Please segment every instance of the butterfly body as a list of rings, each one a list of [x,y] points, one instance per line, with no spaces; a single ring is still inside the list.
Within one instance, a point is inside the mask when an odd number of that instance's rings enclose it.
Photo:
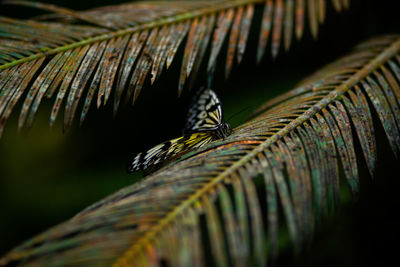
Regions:
[[[221,103],[214,92],[210,89],[206,89],[200,91],[194,98],[188,113],[188,117],[186,125],[183,132],[183,136],[162,143],[144,152],[136,154],[131,162],[127,165],[127,171],[132,172],[140,170],[154,169],[164,164],[169,161],[186,153],[193,149],[198,148],[216,140],[227,137],[231,133],[231,129],[228,123],[223,122],[223,117]]]
[[[213,142],[214,140],[223,139],[231,134],[232,130],[229,124],[224,122],[224,123],[219,124],[219,125],[215,130],[213,134],[214,136]]]

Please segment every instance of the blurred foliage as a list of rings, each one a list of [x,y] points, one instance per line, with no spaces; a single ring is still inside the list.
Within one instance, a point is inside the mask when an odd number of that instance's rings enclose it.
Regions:
[[[14,112],[0,142],[0,208],[2,212],[0,219],[0,255],[4,253],[24,240],[48,228],[69,218],[87,206],[111,193],[140,179],[140,174],[131,175],[125,174],[124,165],[130,154],[180,134],[186,112],[188,95],[178,99],[175,95],[179,66],[175,64],[154,86],[144,90],[135,107],[125,106],[113,120],[110,105],[100,110],[91,110],[83,127],[78,128],[76,122],[67,133],[63,134],[60,120],[51,130],[47,125],[51,106],[47,102],[39,111],[34,126],[29,132],[18,135],[16,129],[18,113]],[[386,1],[385,5],[372,0],[364,1],[354,1],[350,11],[343,14],[330,14],[320,32],[318,41],[314,43],[308,31],[301,42],[296,42],[288,53],[280,54],[275,62],[268,58],[259,65],[255,66],[256,35],[251,35],[243,64],[235,69],[230,79],[226,82],[222,79],[223,75],[217,70],[214,86],[223,102],[226,118],[245,108],[250,107],[232,119],[231,125],[236,126],[244,122],[252,110],[267,99],[291,88],[301,79],[319,67],[346,52],[356,43],[370,36],[382,33],[399,32],[400,20],[395,7],[395,1]],[[361,200],[355,205],[348,203],[321,229],[310,249],[295,259],[289,252],[278,260],[284,265],[313,266],[362,266],[368,263],[387,265],[394,256],[394,248],[389,244],[400,236],[397,227],[399,220],[392,217],[396,202],[395,193],[399,183],[394,176],[386,175],[392,171],[399,172],[386,143],[378,153],[378,179],[370,181],[364,164],[360,167],[366,172],[361,177]],[[119,3],[124,1],[45,1],[76,9],[84,9],[96,6]],[[38,15],[30,9],[2,6],[0,10],[0,16],[23,17]],[[266,92],[260,88],[270,88]]]

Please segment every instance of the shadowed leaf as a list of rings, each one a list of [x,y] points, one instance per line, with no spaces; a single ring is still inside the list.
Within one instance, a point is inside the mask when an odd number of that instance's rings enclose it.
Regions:
[[[76,11],[48,4],[28,1],[17,1],[7,0],[4,4],[22,5],[52,12],[29,20],[22,20],[0,17],[0,96],[8,96],[0,99],[0,136],[15,105],[21,97],[25,98],[18,122],[18,129],[21,130],[25,124],[30,127],[40,104],[45,98],[51,98],[56,95],[50,118],[50,125],[54,124],[65,102],[64,117],[64,130],[71,126],[79,105],[81,105],[80,124],[84,121],[94,98],[97,108],[108,103],[110,97],[114,97],[113,104],[114,116],[117,112],[124,92],[127,102],[135,102],[150,75],[151,84],[155,82],[164,70],[171,65],[180,46],[185,45],[180,78],[177,83],[179,95],[184,88],[188,77],[193,81],[202,61],[208,60],[209,84],[212,79],[217,60],[220,54],[226,53],[225,75],[229,77],[235,58],[239,64],[244,56],[255,9],[265,8],[256,61],[262,60],[270,34],[272,34],[272,55],[276,58],[281,42],[281,35],[284,35],[284,45],[286,50],[290,47],[294,28],[298,39],[302,36],[304,25],[304,14],[307,6],[304,1],[284,1],[240,0],[140,2],[101,7],[85,11]],[[316,1],[309,1],[308,13],[310,18],[319,18],[319,23],[324,19],[326,3],[315,6]],[[209,42],[211,45],[211,52],[208,59],[204,59]],[[336,10],[341,10],[340,2],[334,1]],[[229,42],[226,51],[221,50],[225,41]],[[312,27],[314,36],[317,29]]]
[[[277,252],[278,221],[286,226],[296,251],[312,237],[315,226],[322,222],[323,217],[338,204],[339,187],[348,186],[356,194],[359,188],[358,172],[350,169],[357,168],[353,138],[358,137],[368,165],[373,174],[376,155],[368,156],[366,152],[375,154],[376,148],[372,129],[378,126],[372,124],[370,108],[375,109],[395,156],[399,148],[395,110],[391,105],[399,102],[397,97],[390,102],[387,98],[395,95],[393,87],[381,88],[393,82],[400,86],[400,80],[388,81],[382,70],[390,71],[399,64],[395,59],[400,53],[400,35],[376,38],[357,47],[353,53],[328,65],[300,83],[298,87],[268,102],[258,110],[261,114],[234,130],[231,135],[185,155],[179,160],[164,167],[134,185],[125,188],[86,209],[71,219],[33,238],[5,255],[0,261],[0,265],[13,265],[17,263],[55,266],[76,264],[85,265],[107,264],[148,266],[167,262],[173,265],[206,264],[205,255],[212,255],[214,264],[224,266],[233,261],[239,266],[251,264],[264,265],[270,252],[272,259]],[[339,163],[343,165],[348,185],[339,184]],[[381,49],[370,51],[369,43],[380,41]],[[195,240],[196,246],[187,246],[189,240]],[[211,248],[211,253],[203,253],[205,247]],[[268,251],[264,240],[270,240]],[[260,176],[264,178],[260,184],[256,178]],[[208,239],[199,239],[200,235],[207,235]],[[280,208],[284,218],[278,218]],[[204,218],[204,225],[199,223]]]

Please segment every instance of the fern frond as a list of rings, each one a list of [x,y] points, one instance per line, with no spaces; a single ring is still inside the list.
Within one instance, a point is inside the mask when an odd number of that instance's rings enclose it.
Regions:
[[[268,250],[273,258],[277,253],[278,228],[280,219],[278,210],[282,209],[290,236],[296,249],[309,240],[315,227],[333,206],[337,205],[339,193],[339,159],[342,165],[348,185],[355,195],[360,190],[354,138],[358,137],[369,170],[373,175],[376,158],[376,147],[371,108],[375,109],[395,156],[399,155],[400,141],[399,127],[400,123],[400,36],[383,36],[363,43],[350,54],[318,71],[293,90],[267,103],[262,109],[266,111],[242,126],[235,129],[233,134],[227,138],[185,155],[180,161],[166,166],[137,184],[126,188],[93,205],[66,222],[32,239],[4,256],[0,261],[3,266],[18,263],[39,265],[105,265],[113,263],[117,266],[142,266],[157,265],[162,261],[175,265],[200,265],[207,264],[202,248],[208,239],[215,265],[224,266],[230,265],[245,266],[253,263],[264,267]],[[208,238],[202,239],[201,222],[205,218]],[[255,177],[263,178],[263,182],[255,184]]]
[[[222,0],[218,1],[158,2],[142,2],[97,8],[92,10],[79,12],[41,3],[22,1],[4,1],[8,3],[31,6],[54,12],[52,18],[60,22],[46,22],[39,19],[49,19],[50,15],[33,20],[22,20],[0,17],[0,137],[13,109],[21,97],[26,96],[17,122],[20,131],[26,124],[29,128],[44,97],[50,98],[56,95],[50,118],[50,125],[53,125],[65,101],[64,129],[70,128],[79,104],[83,106],[79,122],[84,121],[92,101],[96,100],[97,108],[107,103],[114,89],[114,114],[116,113],[123,95],[127,101],[135,102],[148,76],[151,75],[151,84],[156,81],[164,69],[170,66],[180,45],[185,44],[184,54],[178,88],[179,95],[182,92],[185,82],[199,67],[204,57],[207,47],[211,42],[211,50],[207,66],[208,74],[212,77],[222,45],[229,36],[225,73],[229,75],[235,60],[240,63],[243,57],[255,8],[265,7],[257,54],[258,61],[263,57],[270,31],[272,35],[272,55],[277,56],[281,41],[281,34],[284,34],[285,49],[289,48],[295,25],[297,38],[302,37],[306,6],[304,1],[282,0],[272,1],[252,0]],[[316,36],[318,24],[325,19],[325,1],[308,0],[308,12],[313,35]],[[341,1],[333,1],[336,10],[340,11],[342,6]]]

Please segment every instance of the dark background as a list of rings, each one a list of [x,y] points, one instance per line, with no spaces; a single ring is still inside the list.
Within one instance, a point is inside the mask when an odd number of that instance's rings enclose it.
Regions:
[[[125,186],[129,185],[140,178],[141,174],[127,175],[124,169],[125,163],[132,154],[173,137],[179,136],[184,123],[189,93],[179,99],[176,95],[180,63],[179,57],[154,86],[150,86],[148,80],[135,106],[124,106],[113,119],[111,105],[96,111],[93,105],[85,123],[79,129],[77,120],[69,131],[62,133],[62,113],[53,129],[49,129],[48,122],[53,99],[45,102],[39,110],[33,128],[17,136],[16,126],[20,105],[16,107],[0,142],[0,256],[29,237],[69,218],[90,204]],[[317,42],[313,40],[308,29],[301,41],[294,41],[289,52],[285,53],[281,50],[277,60],[271,60],[269,52],[260,65],[255,64],[255,52],[258,28],[260,23],[260,12],[256,13],[244,61],[240,66],[235,66],[229,81],[224,81],[222,72],[224,59],[220,60],[213,86],[222,100],[226,118],[244,108],[249,108],[233,118],[231,124],[236,126],[244,122],[253,109],[272,97],[293,87],[299,81],[327,63],[350,51],[353,46],[363,40],[378,34],[399,33],[400,17],[395,1],[354,0],[349,11],[336,14],[329,3],[326,21],[320,28]],[[398,246],[396,242],[399,237],[399,220],[395,217],[398,203],[396,192],[399,187],[399,168],[376,120],[378,131],[378,172],[373,180],[367,175],[363,161],[359,159],[361,171],[361,193],[358,201],[352,201],[347,198],[342,199],[342,207],[319,228],[315,237],[315,242],[298,257],[293,257],[290,251],[284,250],[279,262],[288,266],[364,266],[370,264],[383,266],[394,260]],[[75,9],[85,9],[101,5],[122,3],[122,1],[45,1]],[[27,18],[41,13],[33,9],[0,5],[0,16]],[[200,84],[204,84],[204,73],[200,73]],[[182,57],[182,46],[178,56]]]

